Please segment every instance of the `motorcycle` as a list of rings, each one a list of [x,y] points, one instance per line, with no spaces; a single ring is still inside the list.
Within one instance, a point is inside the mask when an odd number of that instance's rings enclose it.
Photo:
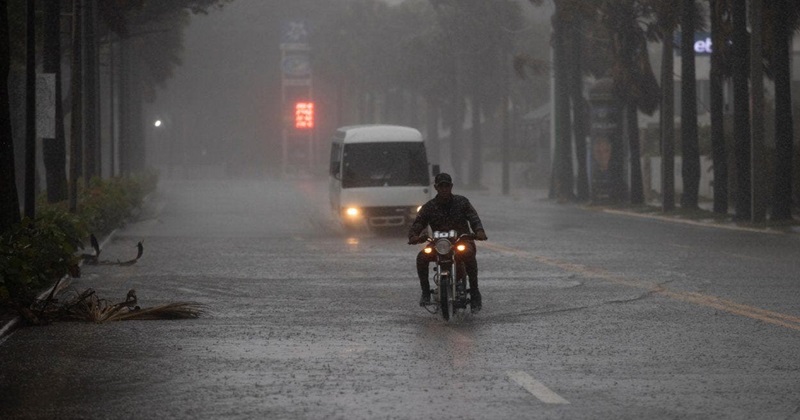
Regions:
[[[434,282],[437,288],[432,291],[432,303],[425,308],[430,312],[435,314],[439,309],[444,320],[449,320],[453,317],[466,312],[467,308],[471,309],[469,292],[467,288],[466,271],[464,262],[460,260],[461,254],[467,251],[466,239],[474,239],[474,234],[466,234],[458,235],[454,229],[449,231],[434,231],[431,237],[426,238],[424,252],[428,254],[436,253],[434,272]]]

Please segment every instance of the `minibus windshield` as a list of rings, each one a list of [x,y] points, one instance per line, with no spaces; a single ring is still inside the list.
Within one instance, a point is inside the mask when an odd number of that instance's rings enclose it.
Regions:
[[[381,143],[356,143],[344,145],[343,162],[342,188],[350,188],[384,186],[425,186],[429,184],[427,162],[424,145],[422,142],[385,142]]]

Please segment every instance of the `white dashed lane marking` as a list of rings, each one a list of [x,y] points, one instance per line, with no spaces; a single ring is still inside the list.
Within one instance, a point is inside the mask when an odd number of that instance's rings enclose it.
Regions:
[[[535,379],[525,372],[521,371],[510,371],[506,373],[510,379],[525,389],[542,402],[548,404],[569,404],[569,402],[548,388],[543,384]]]

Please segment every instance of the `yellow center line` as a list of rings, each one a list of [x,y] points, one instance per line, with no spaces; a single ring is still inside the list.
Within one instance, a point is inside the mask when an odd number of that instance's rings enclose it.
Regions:
[[[695,292],[689,292],[672,290],[663,286],[641,280],[625,278],[596,267],[588,267],[583,265],[534,254],[529,252],[495,243],[484,242],[482,246],[496,251],[508,253],[554,267],[586,277],[599,278],[618,285],[650,291],[654,294],[680,301],[715,309],[790,329],[800,331],[800,317],[768,310],[739,303],[714,296]]]

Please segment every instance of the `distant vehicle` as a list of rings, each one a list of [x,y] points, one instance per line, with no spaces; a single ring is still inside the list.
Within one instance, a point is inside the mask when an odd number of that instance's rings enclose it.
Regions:
[[[331,146],[329,191],[331,207],[341,219],[346,228],[357,228],[365,225],[369,228],[384,228],[411,225],[420,207],[431,198],[431,175],[438,173],[438,165],[429,166],[422,135],[418,130],[408,127],[388,125],[360,125],[341,127],[334,132]]]

